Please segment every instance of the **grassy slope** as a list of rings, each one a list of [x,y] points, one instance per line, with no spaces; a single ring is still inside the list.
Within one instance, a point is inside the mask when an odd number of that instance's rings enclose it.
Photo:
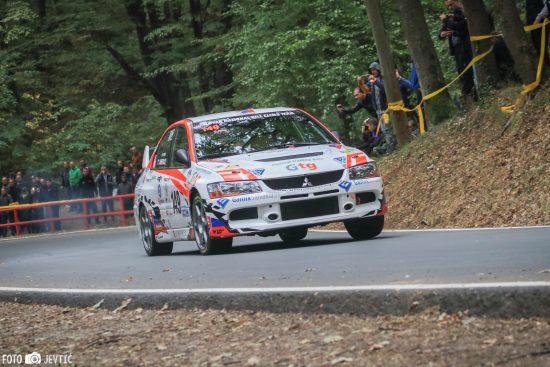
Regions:
[[[497,106],[506,104],[501,98],[507,93],[511,97],[516,91],[507,90],[494,97],[484,105],[476,107],[466,115],[457,117],[436,127],[423,137],[415,140],[397,153],[379,161],[385,180],[385,190],[389,204],[386,228],[461,227],[505,226],[550,224],[550,83],[548,82],[512,116],[500,112]],[[504,134],[500,135],[503,128],[511,117],[512,122]]]

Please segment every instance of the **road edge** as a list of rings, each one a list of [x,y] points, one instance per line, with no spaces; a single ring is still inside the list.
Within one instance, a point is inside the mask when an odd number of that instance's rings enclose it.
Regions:
[[[138,292],[123,289],[112,292],[88,290],[84,292],[40,291],[29,291],[0,289],[0,302],[12,302],[28,304],[56,305],[66,307],[88,308],[103,300],[102,308],[113,309],[129,298],[133,299],[127,308],[138,308],[157,309],[166,304],[172,309],[211,309],[282,313],[308,313],[355,314],[369,316],[414,314],[435,307],[441,312],[452,313],[460,312],[494,318],[550,317],[550,286],[494,287],[489,285],[485,287],[430,288],[422,289],[340,289],[320,291],[287,291],[211,292],[200,292],[189,290],[174,290],[167,292],[144,290]]]

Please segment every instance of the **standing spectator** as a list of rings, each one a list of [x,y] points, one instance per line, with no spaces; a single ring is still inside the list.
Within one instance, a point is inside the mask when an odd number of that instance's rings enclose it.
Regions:
[[[83,174],[80,180],[80,189],[82,198],[96,198],[96,185],[90,169],[89,167],[83,167]],[[97,215],[98,211],[95,201],[91,201],[86,204],[88,209],[86,214],[92,214],[92,212]],[[99,217],[96,216],[95,219],[96,223],[99,223]],[[90,218],[88,218],[88,224],[90,224]]]
[[[120,160],[118,160],[117,163],[116,180],[116,185],[118,185],[121,181],[121,176],[123,172],[124,168],[124,161]]]
[[[74,200],[81,198],[80,191],[80,181],[82,176],[80,169],[76,167],[74,161],[70,161],[69,178],[69,187],[70,199]],[[72,205],[72,210],[74,211],[81,212],[81,206],[78,202]]]
[[[20,189],[16,184],[15,178],[11,178],[10,176],[8,186],[8,194],[11,196],[14,203],[18,202],[20,191]]]
[[[127,176],[124,172],[121,176],[121,182],[118,184],[117,189],[117,195],[121,195],[130,194],[134,192],[134,188],[130,182],[128,182]],[[123,207],[125,211],[130,210],[132,210],[133,206],[133,198],[129,197],[123,199]]]
[[[31,200],[30,198],[31,204],[37,204],[41,202],[41,188],[39,183],[39,179],[36,175],[32,177],[33,183],[30,192]],[[36,207],[31,209],[30,214],[31,220],[39,220],[43,219],[43,207]],[[31,225],[31,233],[37,233],[41,232],[42,228],[42,223],[35,223]]]
[[[373,96],[373,104],[377,113],[378,121],[383,122],[382,115],[388,106],[383,79],[381,74],[380,65],[376,62],[372,62],[369,67],[368,83],[367,86],[372,90]],[[382,123],[381,128],[386,141],[387,153],[391,153],[396,148],[397,144],[392,125]],[[400,76],[396,70],[396,77],[398,81],[400,89],[413,89],[411,82]]]
[[[544,0],[544,4],[542,8],[538,14],[535,20],[535,23],[540,23],[546,19],[550,19],[550,0]]]
[[[138,168],[138,170],[141,170],[142,166],[143,154],[141,151],[139,151],[135,146],[131,148],[132,155],[131,162],[132,166]]]
[[[0,190],[0,208],[10,205],[14,202],[13,201],[11,197],[8,193],[7,187],[3,186],[2,186]],[[0,224],[7,224],[9,220],[9,212],[0,212]],[[8,227],[0,227],[0,235],[4,237],[6,237],[8,232]]]
[[[130,167],[128,166],[124,166],[123,170],[123,174],[125,174],[129,183],[130,183],[134,188],[137,182],[134,181],[133,173],[130,171]]]
[[[441,14],[440,18],[442,25],[438,35],[440,39],[448,39],[449,46],[451,55],[454,56],[458,74],[462,72],[472,59],[473,52],[469,38],[469,34],[467,20],[463,12],[463,5],[457,0],[445,0],[446,5],[451,12],[448,14]],[[461,89],[463,98],[470,96],[477,101],[477,95],[475,90],[474,77],[474,73],[471,67],[460,79],[462,87]]]
[[[80,159],[79,162],[79,168],[81,172],[82,173],[83,173],[83,169],[88,166],[87,165],[87,164],[85,160],[84,159]]]
[[[69,174],[70,170],[70,166],[68,161],[64,161],[63,166],[63,168],[60,174],[60,186],[59,188],[62,194],[62,198],[65,199],[69,198],[70,200],[70,194],[69,190],[70,186],[70,176]]]
[[[530,25],[535,23],[539,14],[544,8],[544,0],[526,0],[525,4],[526,18],[526,25]],[[541,30],[542,29],[536,29],[529,32],[533,43],[538,55],[540,55]],[[548,63],[548,59],[546,56],[545,59]]]
[[[1,186],[3,187],[7,187],[9,183],[8,177],[7,176],[3,176],[1,180]]]
[[[25,185],[21,190],[19,200],[19,204],[31,204],[31,196],[28,188]],[[31,220],[31,209],[22,209],[18,211],[19,221],[23,222]],[[21,225],[21,230],[28,233],[32,233],[31,229],[32,225],[28,224]]]
[[[23,176],[21,173],[22,172],[18,172],[15,177],[16,185],[20,191],[24,186],[26,186],[25,183]]]
[[[59,201],[59,189],[56,184],[55,185],[48,177],[45,181],[45,186],[43,190],[47,193],[45,196],[48,202]],[[59,218],[59,205],[53,205],[49,207],[48,212],[51,213],[51,218]],[[54,227],[57,231],[61,230],[61,226],[60,221],[54,221],[53,223]]]
[[[107,197],[112,196],[113,192],[113,179],[111,175],[108,171],[106,165],[101,165],[100,172],[95,179],[95,184],[97,185],[100,198],[101,197]],[[110,212],[114,211],[113,199],[102,200],[102,213]],[[107,222],[108,217],[104,217],[105,222]],[[111,216],[112,221],[114,222],[114,218],[115,217]]]
[[[45,178],[40,178],[40,188],[38,196],[40,203],[46,203],[50,201],[49,191],[48,191]],[[41,219],[45,219],[49,218],[49,210],[47,206],[41,207],[36,209],[40,211]],[[50,230],[50,222],[44,222],[40,224],[41,230],[46,232]]]

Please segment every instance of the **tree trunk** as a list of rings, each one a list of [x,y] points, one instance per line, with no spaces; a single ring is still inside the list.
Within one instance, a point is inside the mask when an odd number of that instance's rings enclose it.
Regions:
[[[167,119],[169,123],[188,117],[196,116],[196,111],[193,102],[188,100],[191,96],[187,75],[183,72],[178,75],[162,73],[149,80],[149,83],[154,90],[152,93],[155,98],[163,108]],[[147,9],[142,0],[126,0],[126,10],[131,19],[136,26],[136,30],[141,57],[145,66],[151,66],[154,60],[154,49],[150,47],[145,38],[153,29],[151,27],[159,27],[163,25],[158,19],[155,12],[155,8],[150,6]],[[146,23],[148,18],[150,26]]]
[[[189,0],[190,11],[191,15],[191,24],[195,38],[200,40],[203,39],[203,27],[205,22],[207,9],[209,3],[203,8],[200,0]],[[197,67],[197,75],[199,83],[199,87],[201,94],[207,93],[210,89],[209,77],[207,69],[202,60]],[[209,97],[202,98],[202,102],[205,112],[210,112],[214,107],[214,101]]]
[[[365,0],[369,20],[371,24],[372,30],[376,45],[378,55],[382,69],[382,74],[386,76],[384,80],[384,86],[388,103],[396,102],[402,100],[398,82],[394,75],[396,69],[390,45],[389,40],[384,30],[383,20],[381,15],[378,0]],[[408,132],[405,112],[401,111],[396,111],[392,116],[392,122],[398,144],[403,145],[409,140],[410,136]]]
[[[38,12],[40,20],[43,20],[46,16],[46,0],[38,0]]]
[[[442,70],[426,21],[423,9],[420,0],[399,0],[398,2],[401,19],[402,28],[418,72],[422,94],[426,95],[439,89],[446,84],[444,79]],[[450,117],[455,109],[454,105],[451,100],[449,92],[445,90],[435,97],[426,102],[425,107],[427,117],[431,123],[436,124]]]
[[[501,23],[504,39],[509,49],[514,61],[514,67],[516,72],[520,77],[524,85],[528,85],[535,81],[536,77],[536,68],[538,59],[536,55],[532,44],[524,30],[515,1],[505,0],[494,0],[495,11]]]
[[[488,12],[483,1],[477,0],[463,0],[464,10],[467,19],[470,35],[488,35],[495,30],[492,23]],[[488,85],[493,86],[497,85],[500,80],[500,76],[498,71],[494,51],[476,64],[476,72],[478,80],[481,86]],[[486,51],[491,47],[491,41],[489,39],[481,41],[472,42],[472,44],[475,54],[481,54]]]

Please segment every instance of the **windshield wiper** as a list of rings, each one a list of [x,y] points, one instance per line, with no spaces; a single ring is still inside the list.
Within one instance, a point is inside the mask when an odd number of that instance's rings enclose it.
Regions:
[[[299,142],[295,142],[293,143],[288,143],[273,145],[263,148],[257,149],[247,153],[254,153],[256,152],[270,150],[279,149],[291,147],[305,146],[320,145],[324,145],[329,143],[315,143]]]

